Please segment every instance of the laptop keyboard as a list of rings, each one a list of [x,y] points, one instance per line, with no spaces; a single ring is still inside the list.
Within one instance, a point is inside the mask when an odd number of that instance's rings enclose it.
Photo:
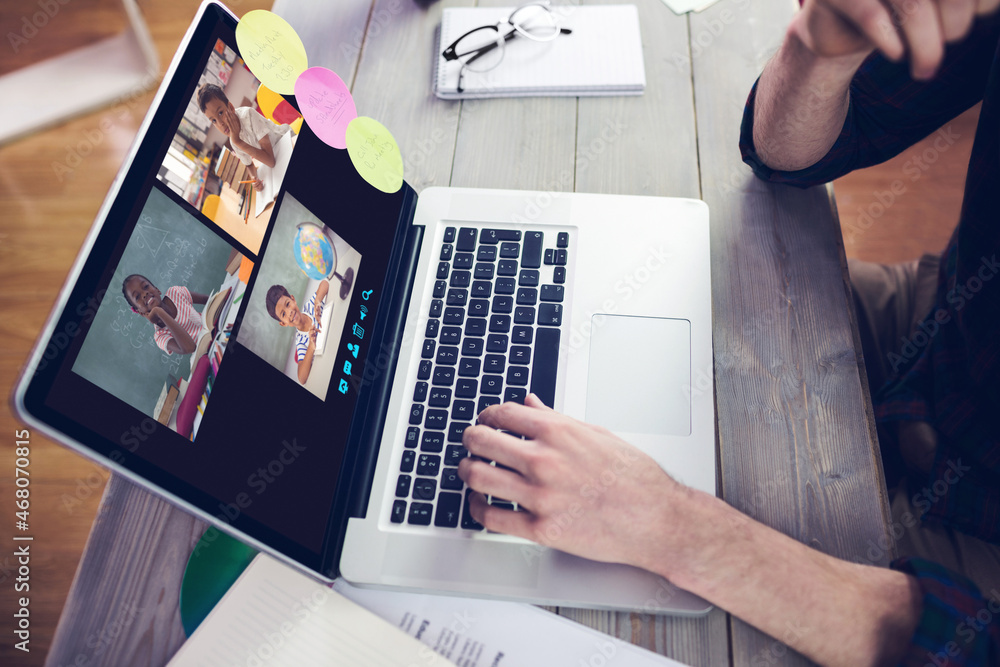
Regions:
[[[479,531],[484,529],[468,514],[469,491],[457,474],[458,463],[469,454],[461,443],[463,432],[486,407],[509,400],[522,403],[530,390],[548,405],[553,405],[570,234],[532,231],[447,227],[441,247],[409,419],[390,518],[392,523]],[[489,503],[518,511],[517,506],[504,499],[490,497]]]

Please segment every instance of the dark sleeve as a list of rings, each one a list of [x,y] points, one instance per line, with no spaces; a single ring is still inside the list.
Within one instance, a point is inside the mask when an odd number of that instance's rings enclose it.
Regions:
[[[853,170],[884,162],[933,132],[982,99],[1000,32],[999,14],[977,21],[968,39],[947,47],[942,67],[936,77],[928,82],[916,82],[910,79],[908,62],[892,63],[876,52],[862,64],[850,86],[850,104],[842,131],[827,155],[810,167],[792,172],[772,170],[763,163],[756,152],[752,135],[756,82],[746,103],[741,129],[740,146],[744,161],[751,166],[758,177],[768,181],[806,187],[830,181]],[[954,137],[948,135],[948,128],[942,128],[944,139],[954,143]]]
[[[934,563],[916,558],[901,558],[892,562],[891,567],[917,578],[923,593],[923,606],[920,620],[904,658],[900,663],[901,667],[923,667],[928,664],[955,667],[1000,664],[1000,592],[992,591],[990,597],[984,596],[971,581]]]

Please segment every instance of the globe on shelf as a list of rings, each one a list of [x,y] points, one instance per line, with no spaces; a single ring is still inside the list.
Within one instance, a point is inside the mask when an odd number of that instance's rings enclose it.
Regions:
[[[338,256],[332,239],[320,225],[310,222],[302,222],[297,227],[293,243],[293,251],[296,263],[307,276],[315,280],[330,279],[338,279],[341,284],[339,294],[341,299],[346,299],[351,290],[355,270],[349,266],[342,276],[337,272]]]

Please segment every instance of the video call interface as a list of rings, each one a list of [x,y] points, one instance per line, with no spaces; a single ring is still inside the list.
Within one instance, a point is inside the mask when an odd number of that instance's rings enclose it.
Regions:
[[[45,405],[111,442],[110,458],[186,497],[201,498],[201,508],[261,538],[281,536],[301,548],[304,561],[318,556],[341,467],[404,193],[384,194],[361,179],[345,151],[327,147],[312,134],[292,104],[262,87],[240,58],[231,29],[206,19],[196,34],[213,29],[200,61],[172,120],[165,104],[151,126],[146,142],[162,127],[162,141],[134,208],[126,217],[106,221],[90,261],[104,260],[97,270],[83,269],[81,284],[93,277],[88,307],[74,308],[72,299],[64,315],[80,318],[81,334],[74,337]],[[268,154],[272,166],[234,147],[232,135]],[[154,154],[143,146],[137,157]]]

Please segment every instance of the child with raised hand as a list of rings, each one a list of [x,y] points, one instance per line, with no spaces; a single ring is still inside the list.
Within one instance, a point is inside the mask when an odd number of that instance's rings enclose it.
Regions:
[[[140,274],[131,274],[124,279],[122,288],[124,297],[134,311],[150,321],[155,326],[154,341],[167,354],[189,354],[195,351],[198,337],[202,329],[203,321],[201,313],[194,308],[195,304],[204,305],[207,301],[207,295],[193,292],[182,286],[169,287],[164,294],[144,276]]]
[[[205,114],[215,127],[219,128],[229,139],[230,146],[234,153],[247,167],[247,171],[254,180],[253,187],[259,191],[265,186],[259,178],[253,160],[254,159],[269,167],[274,167],[275,161],[273,146],[291,128],[287,125],[279,125],[267,119],[251,107],[234,107],[220,87],[213,84],[206,84],[199,89],[197,97],[200,109]]]
[[[329,282],[324,279],[309,299],[299,308],[296,299],[280,284],[273,285],[267,292],[265,306],[269,314],[283,326],[293,326],[297,329],[295,341],[295,358],[297,365],[297,373],[300,383],[305,384],[308,379],[316,349],[316,338],[320,331],[320,321],[329,289]]]

